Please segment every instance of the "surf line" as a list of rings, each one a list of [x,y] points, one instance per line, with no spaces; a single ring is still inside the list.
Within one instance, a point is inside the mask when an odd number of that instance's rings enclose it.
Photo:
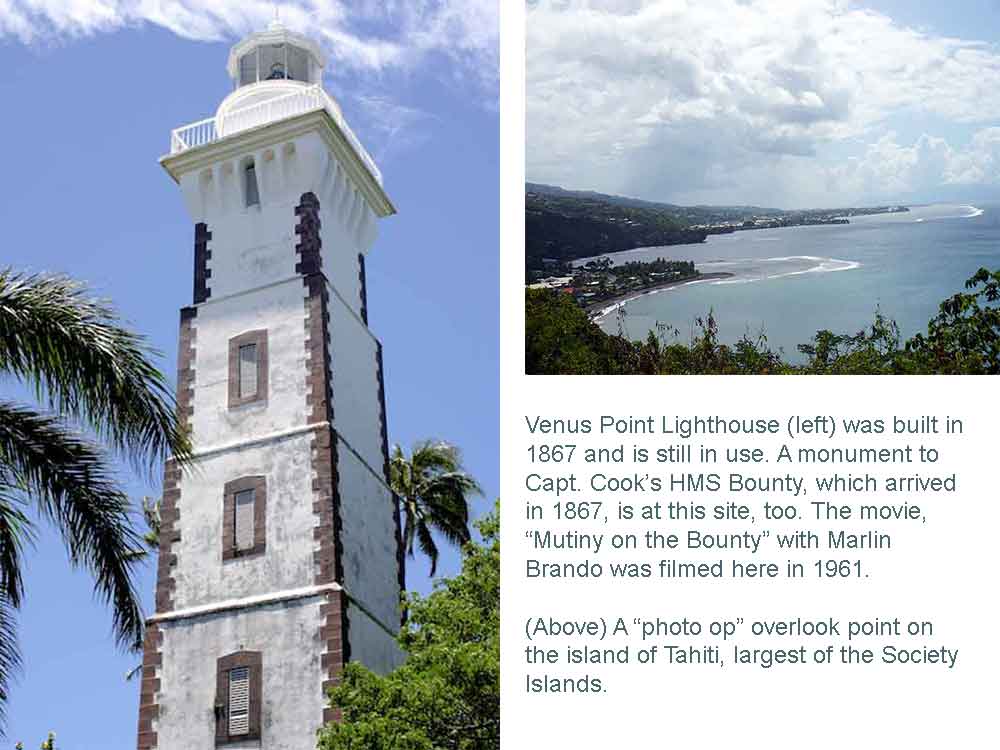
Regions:
[[[859,269],[862,264],[857,261],[801,255],[803,256],[782,256],[769,258],[707,261],[699,266],[699,270],[706,269],[706,277],[687,280],[682,282],[640,291],[614,303],[592,314],[591,320],[596,323],[601,321],[634,300],[664,292],[700,284],[725,285],[751,283],[813,273],[829,273]],[[799,270],[760,276],[753,276],[728,273],[724,278],[720,278],[715,271],[709,270],[715,266],[723,266],[741,263],[762,263],[786,262],[794,260],[803,260],[814,261],[816,265]]]

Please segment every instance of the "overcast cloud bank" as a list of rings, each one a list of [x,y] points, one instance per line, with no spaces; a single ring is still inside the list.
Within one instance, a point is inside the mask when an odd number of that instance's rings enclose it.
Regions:
[[[949,38],[903,26],[886,16],[842,0],[691,0],[539,0],[528,3],[527,173],[530,180],[678,202],[745,203],[792,206],[844,204],[882,199],[996,193],[1000,180],[1000,50],[980,41]],[[900,135],[900,122],[927,125],[927,131]]]

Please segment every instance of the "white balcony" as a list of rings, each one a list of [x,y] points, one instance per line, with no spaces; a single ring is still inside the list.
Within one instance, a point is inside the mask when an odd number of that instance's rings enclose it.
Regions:
[[[225,111],[224,115],[206,119],[173,130],[171,134],[170,154],[174,155],[195,148],[207,145],[234,134],[267,124],[314,111],[325,110],[337,125],[378,184],[382,185],[382,175],[372,158],[348,125],[336,103],[319,84],[299,87],[295,90],[242,107]]]

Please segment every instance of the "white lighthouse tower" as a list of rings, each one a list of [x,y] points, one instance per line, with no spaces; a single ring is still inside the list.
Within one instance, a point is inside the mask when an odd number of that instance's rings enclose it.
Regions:
[[[374,241],[378,219],[395,213],[378,170],[321,84],[325,58],[314,42],[275,23],[267,31],[253,34],[233,47],[227,67],[236,87],[212,118],[172,131],[170,151],[160,162],[178,184],[194,224],[193,301],[181,311],[177,404],[194,440],[195,462],[182,472],[172,461],[166,466],[155,614],[150,618],[145,642],[138,731],[139,750],[205,750],[220,747],[304,750],[315,746],[315,730],[336,716],[327,707],[325,691],[350,659],[380,671],[390,670],[400,659],[395,643],[403,572],[397,504],[389,488],[381,345],[367,326],[364,256]]]

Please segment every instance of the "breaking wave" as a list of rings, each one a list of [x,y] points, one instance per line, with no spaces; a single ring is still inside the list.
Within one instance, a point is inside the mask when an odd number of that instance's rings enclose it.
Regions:
[[[861,264],[856,261],[810,256],[785,256],[781,257],[727,261],[719,261],[698,265],[699,270],[705,271],[716,270],[733,270],[734,277],[708,282],[718,285],[751,283],[768,280],[814,273],[826,273],[853,270],[859,268]],[[726,265],[730,268],[720,268]]]
[[[827,273],[854,270],[861,266],[860,262],[814,256],[784,256],[769,258],[752,258],[732,260],[716,260],[697,264],[698,270],[704,273],[721,272],[731,273],[732,276],[720,279],[697,279],[673,286],[641,292],[601,309],[593,315],[593,320],[598,321],[606,317],[631,301],[651,295],[674,291],[682,288],[700,284],[719,285],[744,284],[815,273]]]
[[[960,205],[953,208],[964,210],[964,213],[925,217],[921,217],[914,219],[914,223],[921,223],[929,221],[952,219],[974,218],[983,215],[985,209],[970,205]]]

